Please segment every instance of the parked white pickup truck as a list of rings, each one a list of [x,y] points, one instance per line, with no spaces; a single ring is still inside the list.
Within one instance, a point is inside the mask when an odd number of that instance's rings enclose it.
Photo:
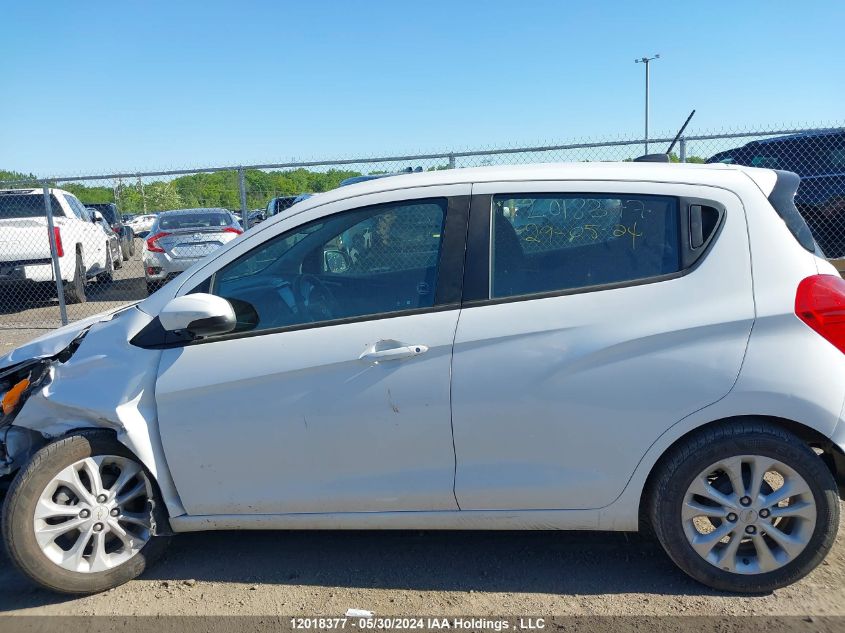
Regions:
[[[49,233],[42,188],[0,190],[0,294],[5,294],[4,285],[26,283],[41,284],[52,297],[56,291],[55,280],[50,251]],[[86,283],[97,278],[110,279],[114,269],[114,263],[108,244],[108,237],[97,222],[97,218],[71,193],[58,189],[49,189],[54,219],[54,234],[66,303],[80,303],[86,300]]]

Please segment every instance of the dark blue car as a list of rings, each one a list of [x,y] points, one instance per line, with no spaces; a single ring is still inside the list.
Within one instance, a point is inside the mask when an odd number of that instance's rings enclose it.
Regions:
[[[708,163],[726,163],[791,171],[801,176],[801,183],[795,198],[796,205],[808,223],[818,243],[828,258],[833,259],[845,258],[845,129],[803,133],[751,142],[741,147],[721,152],[708,159]]]

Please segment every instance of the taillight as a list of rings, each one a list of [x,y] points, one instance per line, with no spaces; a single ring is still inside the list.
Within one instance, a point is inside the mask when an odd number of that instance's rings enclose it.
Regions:
[[[845,281],[839,275],[814,275],[801,281],[798,287],[795,302],[795,313],[805,323],[845,354]]]
[[[64,254],[60,228],[61,227],[55,226],[53,228],[53,238],[55,245],[56,253],[58,257],[63,257]]]
[[[243,232],[242,230],[232,227],[227,227],[223,229],[223,232],[229,232],[234,233],[238,235],[242,234]]]
[[[164,249],[157,245],[156,241],[171,234],[164,232],[160,232],[156,234],[147,238],[146,243],[147,250],[152,252],[156,252],[165,253]]]

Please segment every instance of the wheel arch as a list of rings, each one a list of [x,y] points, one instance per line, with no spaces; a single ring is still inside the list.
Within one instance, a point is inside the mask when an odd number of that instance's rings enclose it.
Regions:
[[[824,434],[810,426],[794,420],[770,415],[736,415],[713,420],[689,429],[669,444],[651,465],[640,492],[639,505],[639,531],[650,531],[647,506],[651,497],[656,475],[664,464],[679,448],[693,437],[719,426],[727,426],[739,421],[753,421],[771,425],[784,430],[794,435],[807,445],[815,450],[831,472],[839,487],[840,497],[845,501],[845,454],[840,447]]]
[[[67,430],[64,434],[51,437],[45,437],[43,443],[28,457],[27,461],[31,460],[36,453],[49,445],[74,436],[107,438],[120,445],[131,454],[133,459],[145,469],[150,480],[156,491],[158,499],[164,499],[156,470],[150,468],[146,462],[130,444],[122,440],[120,435],[115,429],[109,428],[89,426],[83,426]],[[159,525],[154,529],[157,536],[173,534],[170,524],[170,514],[166,503],[162,502],[160,508],[150,507],[150,512],[154,514],[154,522]]]

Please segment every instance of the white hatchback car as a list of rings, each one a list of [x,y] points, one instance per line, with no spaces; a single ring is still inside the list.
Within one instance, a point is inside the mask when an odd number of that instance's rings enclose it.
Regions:
[[[544,165],[441,171],[384,178],[334,190],[304,201],[207,257],[140,304],[65,327],[0,359],[3,402],[0,473],[14,475],[3,510],[3,533],[11,558],[31,579],[54,590],[73,593],[101,591],[135,577],[156,557],[171,533],[221,529],[479,529],[654,530],[669,555],[687,574],[717,589],[760,592],[792,583],[820,564],[835,540],[839,516],[838,484],[845,482],[845,284],[822,256],[792,201],[799,181],[795,174],[734,166],[635,164]]]

